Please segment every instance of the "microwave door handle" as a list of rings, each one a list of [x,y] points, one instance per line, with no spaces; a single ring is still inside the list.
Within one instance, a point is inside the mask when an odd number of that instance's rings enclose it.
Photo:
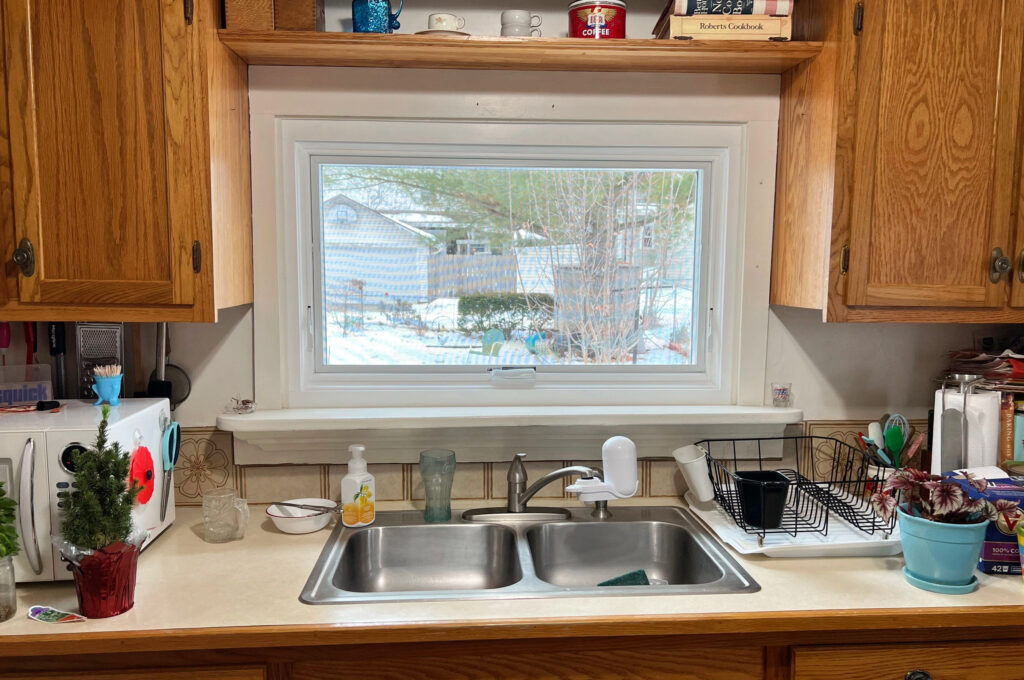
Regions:
[[[34,474],[35,460],[35,446],[33,438],[29,438],[26,442],[22,457],[22,463],[19,499],[19,510],[20,530],[29,563],[34,573],[38,575],[42,573],[43,567],[35,524]]]

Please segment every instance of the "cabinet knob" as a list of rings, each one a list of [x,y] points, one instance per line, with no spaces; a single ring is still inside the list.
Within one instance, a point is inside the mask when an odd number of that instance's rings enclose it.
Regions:
[[[921,670],[912,670],[906,674],[904,680],[932,680],[932,676],[928,672]]]
[[[1017,269],[1018,279],[1020,282],[1024,283],[1024,249],[1022,249],[1018,256],[1018,265]]]
[[[1012,260],[1004,255],[1002,249],[997,247],[993,249],[991,256],[989,275],[991,283],[998,283],[1002,278],[1006,274],[1012,270]]]
[[[13,253],[12,258],[14,263],[21,269],[22,273],[25,277],[30,277],[34,274],[35,268],[35,259],[34,250],[31,242],[28,238],[23,238]]]

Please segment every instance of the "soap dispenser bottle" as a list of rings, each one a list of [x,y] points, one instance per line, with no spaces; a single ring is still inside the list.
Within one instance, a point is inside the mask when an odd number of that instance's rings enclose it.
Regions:
[[[347,527],[360,527],[372,524],[375,518],[374,492],[375,488],[374,478],[367,470],[367,464],[363,456],[365,449],[363,445],[356,444],[349,446],[351,457],[348,463],[347,473],[341,481],[342,524]]]

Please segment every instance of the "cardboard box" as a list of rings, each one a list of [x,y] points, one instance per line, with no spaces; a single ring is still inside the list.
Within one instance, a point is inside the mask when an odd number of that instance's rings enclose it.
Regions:
[[[1022,574],[1019,548],[1016,530],[1019,523],[1024,520],[1024,512],[1019,509],[1010,513],[1000,513],[996,520],[990,522],[987,528],[979,562],[979,570],[991,574]],[[1024,477],[1018,476],[1011,477],[997,468],[983,468],[988,472],[978,474],[981,469],[970,470],[979,476],[987,477],[990,485],[982,495],[994,504],[996,500],[1004,499],[1024,504]],[[963,487],[964,482],[957,480]]]

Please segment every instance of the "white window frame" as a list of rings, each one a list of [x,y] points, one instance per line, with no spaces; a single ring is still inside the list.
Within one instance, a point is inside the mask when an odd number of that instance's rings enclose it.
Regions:
[[[701,76],[643,76],[632,79],[638,90],[646,86],[651,105],[594,94],[589,77],[608,85],[607,75],[572,76],[569,86],[554,76],[535,94],[514,102],[507,96],[467,96],[464,91],[480,86],[459,74],[431,73],[443,95],[402,95],[402,81],[416,81],[417,73],[396,73],[391,90],[376,89],[376,72],[369,70],[336,71],[339,77],[312,78],[324,70],[310,69],[305,92],[285,98],[256,84],[252,98],[253,118],[254,255],[257,275],[254,332],[256,398],[262,409],[336,407],[622,405],[760,406],[763,402],[768,314],[768,295],[777,123],[777,81],[754,77],[735,79],[729,95],[709,93],[717,87]],[[727,174],[725,196],[720,198],[725,217],[725,230],[715,234],[729,246],[718,249],[722,257],[709,270],[726,273],[719,292],[722,302],[707,329],[723,340],[721,371],[698,385],[681,386],[677,376],[656,376],[642,382],[636,377],[578,373],[569,381],[558,375],[538,376],[536,388],[520,390],[495,389],[482,378],[438,375],[399,380],[378,372],[339,390],[337,384],[317,384],[317,376],[303,374],[302,357],[311,347],[311,319],[301,301],[310,299],[302,279],[299,254],[313,252],[301,242],[309,229],[310,210],[303,210],[300,198],[312,195],[299,179],[311,153],[332,152],[331,144],[350,143],[358,126],[386,124],[392,128],[392,141],[410,145],[422,142],[424,125],[463,127],[470,123],[490,126],[496,135],[510,134],[516,124],[551,126],[564,136],[592,124],[642,128],[659,133],[659,146],[700,150]],[[675,81],[696,84],[694,96],[664,94]],[[271,85],[284,77],[274,69],[256,69],[256,82]],[[499,116],[503,107],[510,113],[518,107],[534,112],[517,120]],[[374,90],[360,98],[343,89],[350,79],[356,90]],[[727,97],[731,105],[724,111],[716,97]],[[351,117],[337,117],[342,104]],[[709,124],[697,121],[721,118],[724,122]],[[395,117],[380,118],[381,110]]]

